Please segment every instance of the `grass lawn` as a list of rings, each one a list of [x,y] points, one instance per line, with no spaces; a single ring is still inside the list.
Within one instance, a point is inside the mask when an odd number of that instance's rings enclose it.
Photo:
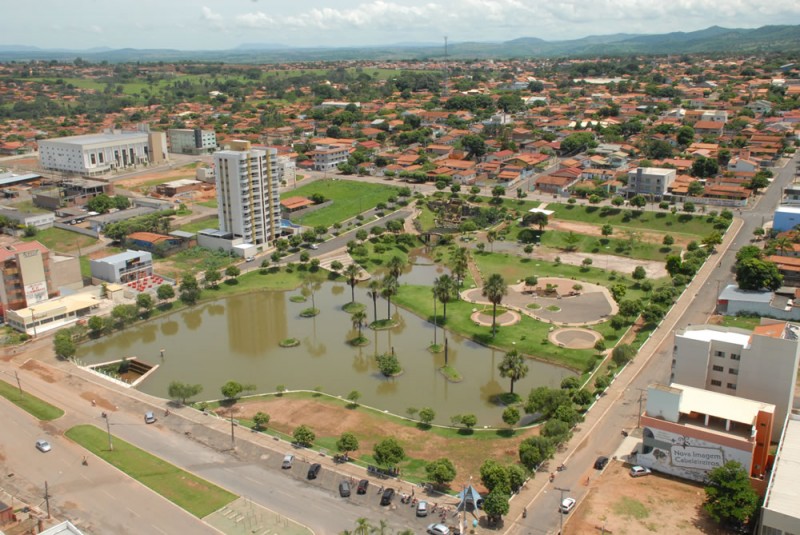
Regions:
[[[114,451],[108,451],[108,441],[106,432],[89,425],[79,425],[67,430],[66,436],[112,465],[197,517],[202,518],[235,500],[237,496],[207,481],[181,469],[118,438],[113,436]]]
[[[573,233],[580,240],[572,244],[577,252],[615,255],[644,260],[666,261],[667,255],[676,253],[680,251],[680,247],[672,247],[636,240],[632,244],[628,239],[604,238]],[[546,230],[541,236],[541,244],[552,249],[567,250],[569,232]]]
[[[178,230],[195,233],[201,230],[208,228],[218,228],[218,218],[215,216],[211,216],[180,226]]]
[[[217,209],[218,207],[218,203],[217,199],[212,199],[210,200],[197,203],[198,205],[211,208]]]
[[[0,345],[7,346],[13,346],[21,343],[29,339],[31,337],[6,325],[0,328]]]
[[[379,184],[364,183],[347,180],[320,180],[283,193],[281,198],[296,196],[308,197],[316,193],[322,194],[325,198],[334,201],[329,205],[292,221],[297,224],[314,227],[320,225],[329,227],[335,223],[349,219],[365,211],[374,208],[379,202],[386,202],[391,196],[397,196],[398,188]]]
[[[756,316],[731,316],[725,315],[719,317],[720,319],[719,325],[726,327],[734,327],[749,330],[753,329],[760,324],[761,318]]]
[[[38,419],[45,421],[50,421],[59,418],[64,414],[63,410],[48,403],[24,391],[21,394],[17,387],[0,380],[0,396],[4,397]]]
[[[34,237],[23,237],[22,241],[38,241],[49,249],[64,252],[77,252],[78,248],[84,248],[96,244],[98,240],[92,237],[58,228],[53,227],[48,229],[38,231]]]
[[[710,216],[705,215],[681,214],[675,214],[664,212],[646,212],[632,211],[633,217],[626,221],[624,214],[630,211],[625,209],[593,206],[584,206],[550,203],[547,208],[555,212],[552,217],[559,219],[578,221],[599,225],[609,224],[613,226],[616,231],[629,230],[650,230],[663,232],[675,235],[683,234],[698,237],[709,235],[714,228],[709,223]]]
[[[28,200],[24,201],[20,201],[12,204],[13,207],[22,212],[39,213],[46,213],[50,212],[49,210],[39,207],[34,204],[32,200]]]
[[[406,263],[408,263],[408,251],[406,247],[395,244],[393,239],[387,244],[382,242],[381,238],[377,238],[374,243],[370,240],[366,240],[364,244],[368,251],[367,256],[352,255],[354,259],[364,269],[370,271],[381,268],[387,264],[393,256],[398,256]],[[381,252],[376,252],[376,246],[383,251]],[[401,282],[403,278],[401,274],[400,278]]]
[[[181,251],[174,255],[161,259],[155,259],[154,262],[155,271],[162,274],[180,281],[181,275],[186,272],[196,272],[214,268],[222,270],[229,265],[235,262],[236,259],[226,254],[211,251],[197,246]]]
[[[304,272],[295,267],[292,272],[288,272],[284,269],[269,269],[267,274],[261,274],[259,270],[252,271],[238,277],[235,283],[231,281],[221,282],[217,289],[203,289],[200,299],[215,299],[220,297],[242,293],[251,293],[258,290],[273,290],[282,291],[295,289],[302,285]],[[329,272],[320,269],[321,277],[328,277]]]

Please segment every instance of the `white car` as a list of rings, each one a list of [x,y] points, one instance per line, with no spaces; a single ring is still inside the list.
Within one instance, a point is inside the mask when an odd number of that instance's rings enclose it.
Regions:
[[[41,439],[36,441],[35,445],[38,450],[42,452],[47,452],[51,451],[51,445],[45,440]]]
[[[419,501],[417,505],[416,512],[416,516],[419,517],[424,517],[428,515],[428,503],[425,501]]]
[[[566,514],[570,512],[574,508],[576,504],[576,500],[571,497],[566,497],[561,503],[559,509],[560,513]]]
[[[630,477],[638,477],[645,476],[651,474],[651,470],[648,468],[636,465],[638,466],[633,466],[630,470]]]
[[[427,533],[431,535],[450,535],[450,529],[446,525],[439,523],[435,523],[437,524],[432,524],[428,525],[427,529]]]

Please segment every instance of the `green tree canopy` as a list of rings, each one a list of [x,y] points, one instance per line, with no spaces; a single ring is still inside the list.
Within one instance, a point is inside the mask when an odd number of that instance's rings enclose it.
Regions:
[[[748,475],[740,463],[733,461],[729,461],[722,466],[715,468],[708,473],[708,484],[705,488],[706,498],[704,508],[715,521],[728,527],[739,527],[747,522],[757,510],[760,498],[750,484]]]
[[[396,439],[390,437],[383,440],[375,445],[373,449],[374,458],[377,463],[382,466],[393,466],[395,465],[404,459],[405,455],[404,449]]]
[[[736,280],[740,289],[745,290],[767,290],[774,291],[781,287],[783,280],[783,275],[778,271],[777,267],[774,263],[754,258],[747,258],[737,263],[736,268]]]
[[[442,486],[452,482],[456,475],[456,470],[452,462],[446,458],[441,458],[426,464],[426,473],[429,479],[439,486]]]
[[[171,381],[168,387],[168,394],[170,398],[183,404],[185,404],[187,399],[189,399],[201,393],[203,389],[202,385],[198,384],[190,384],[177,381]]]

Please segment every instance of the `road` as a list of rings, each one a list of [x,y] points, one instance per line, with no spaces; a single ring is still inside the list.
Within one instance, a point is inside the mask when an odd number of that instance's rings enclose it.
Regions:
[[[570,489],[563,495],[578,498],[578,506],[588,490],[587,483],[600,474],[593,467],[594,460],[601,455],[611,456],[620,446],[623,439],[621,430],[633,430],[637,427],[640,404],[644,408],[647,387],[654,383],[670,383],[673,332],[692,324],[704,324],[713,312],[719,290],[727,283],[733,282],[732,270],[738,249],[750,243],[754,229],[770,219],[786,185],[793,180],[797,156],[779,169],[771,185],[763,194],[752,209],[740,213],[719,252],[711,257],[648,343],[643,346],[637,357],[620,375],[579,426],[575,436],[565,451],[558,453],[553,461],[528,484],[529,488],[512,501],[512,513],[508,517],[506,532],[512,534],[547,534],[558,533],[561,520],[569,521],[558,512],[561,494],[556,488]],[[568,469],[558,473],[552,485],[547,480],[547,473],[564,461]],[[522,507],[527,507],[527,518],[522,518]],[[570,533],[568,523],[563,533]]]

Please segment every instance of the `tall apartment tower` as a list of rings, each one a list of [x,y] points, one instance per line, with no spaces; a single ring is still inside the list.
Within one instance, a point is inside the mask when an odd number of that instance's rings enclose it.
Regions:
[[[278,167],[277,150],[272,148],[261,150],[252,149],[249,141],[234,141],[230,143],[230,149],[214,152],[215,172],[217,192],[219,228],[223,232],[242,238],[255,245],[268,245],[278,237],[280,230],[280,202],[279,195],[280,173]]]

